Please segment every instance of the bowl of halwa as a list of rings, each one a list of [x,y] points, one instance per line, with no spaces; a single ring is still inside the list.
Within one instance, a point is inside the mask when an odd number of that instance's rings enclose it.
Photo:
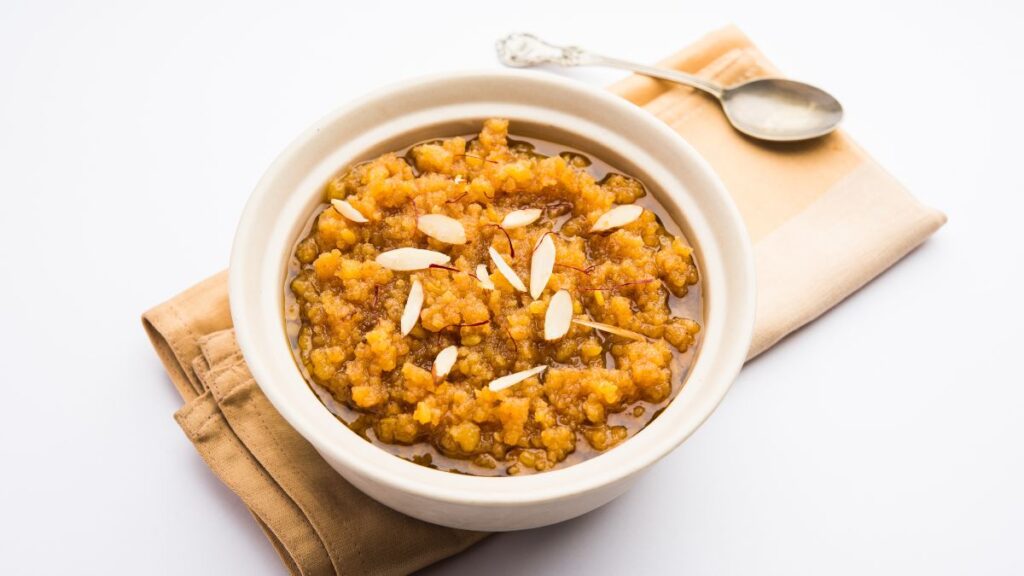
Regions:
[[[270,167],[248,201],[237,231],[230,265],[230,302],[237,339],[254,378],[281,415],[350,483],[387,506],[429,522],[466,529],[513,530],[555,523],[590,511],[623,493],[641,473],[687,438],[715,410],[745,359],[754,320],[753,254],[739,214],[719,181],[699,155],[661,121],[615,96],[573,81],[522,71],[447,74],[389,87],[330,114],[301,135]]]

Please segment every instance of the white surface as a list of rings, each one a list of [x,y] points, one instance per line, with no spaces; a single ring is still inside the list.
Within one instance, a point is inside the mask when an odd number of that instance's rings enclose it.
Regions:
[[[748,366],[714,418],[621,499],[577,521],[547,529],[495,537],[435,569],[434,573],[906,574],[1019,574],[1024,571],[1024,381],[1017,361],[1024,346],[1024,243],[1018,238],[1024,207],[1021,179],[1024,85],[1020,3],[929,3],[929,10],[887,2],[847,2],[841,10],[815,2],[746,2],[670,3],[674,15],[637,0],[616,12],[594,8],[592,2],[526,2],[500,9],[479,3],[457,5],[381,3],[373,12],[328,2],[284,8],[245,3],[40,2],[7,0],[0,7],[0,236],[3,400],[0,404],[0,543],[3,573],[280,574],[284,568],[243,507],[210,473],[170,417],[179,402],[139,327],[138,314],[188,284],[225,266],[238,210],[267,164],[298,131],[335,105],[393,78],[446,69],[494,66],[489,43],[503,32],[521,29],[644,61],[653,61],[719,24],[735,20],[791,75],[821,83],[843,99],[851,133],[922,200],[947,211],[951,222],[927,244],[844,304]],[[577,76],[604,83],[616,75],[582,70]],[[138,239],[118,248],[124,234]]]

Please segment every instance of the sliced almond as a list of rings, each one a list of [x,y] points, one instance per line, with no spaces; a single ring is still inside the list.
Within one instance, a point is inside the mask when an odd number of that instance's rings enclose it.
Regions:
[[[524,209],[522,210],[516,210],[508,213],[502,220],[501,227],[507,229],[511,229],[526,226],[538,220],[542,214],[542,209]]]
[[[525,285],[512,268],[494,248],[491,246],[488,250],[491,258],[498,270],[509,282],[515,289],[522,292],[526,291]]]
[[[456,362],[458,354],[458,347],[453,345],[445,348],[438,353],[434,361],[432,370],[435,378],[442,379],[448,374]]]
[[[368,222],[368,219],[347,201],[339,199],[332,199],[331,202],[332,206],[343,216],[349,220],[358,223],[364,223]]]
[[[629,204],[617,206],[602,215],[595,223],[591,229],[591,232],[596,232],[608,230],[626,225],[636,220],[644,212],[641,206]]]
[[[414,278],[401,319],[401,334],[404,336],[408,334],[416,324],[421,312],[424,299],[424,294],[422,285],[419,279]]]
[[[394,271],[408,271],[426,269],[432,264],[447,264],[450,260],[449,256],[436,251],[406,247],[392,250],[379,254],[375,260],[377,264]]]
[[[467,241],[465,229],[459,221],[444,215],[438,214],[427,214],[420,216],[417,220],[417,228],[426,235],[448,244],[465,244]]]
[[[494,290],[495,286],[489,275],[486,265],[480,263],[476,268],[476,277],[484,289],[490,290]]]
[[[531,259],[530,282],[530,290],[531,296],[535,299],[539,298],[551,277],[556,257],[556,249],[550,234],[545,234],[534,251]]]
[[[635,332],[611,325],[587,320],[573,319],[572,322],[577,324],[624,337],[640,341],[646,341],[646,338],[642,335]]]
[[[496,392],[512,386],[529,378],[544,371],[548,367],[545,365],[540,365],[533,368],[500,377],[491,381],[488,385],[490,390]]]
[[[545,314],[544,333],[545,340],[555,340],[564,336],[568,331],[572,322],[573,312],[573,303],[569,292],[563,289],[558,291],[551,297]]]

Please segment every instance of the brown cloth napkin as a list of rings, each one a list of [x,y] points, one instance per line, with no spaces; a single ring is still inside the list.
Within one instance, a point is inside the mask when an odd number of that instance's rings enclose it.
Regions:
[[[253,380],[234,341],[228,307],[226,273],[218,274],[144,314],[144,326],[185,404],[174,417],[215,474],[245,502],[292,574],[314,575],[335,573],[404,574],[461,551],[486,535],[426,524],[381,506],[346,483],[274,409]],[[755,244],[758,278],[758,309],[751,358],[810,321],[892,265],[945,223],[945,215],[922,205],[842,132],[808,143],[772,145],[750,140],[731,129],[714,100],[694,90],[633,76],[611,87],[612,91],[654,113],[689,141],[712,164],[738,205]],[[712,33],[659,65],[696,73],[726,85],[778,72],[741,32],[731,27]]]

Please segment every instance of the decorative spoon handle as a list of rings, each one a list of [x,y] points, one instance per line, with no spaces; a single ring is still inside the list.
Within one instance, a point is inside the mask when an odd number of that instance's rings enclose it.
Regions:
[[[558,46],[547,42],[533,35],[525,33],[513,33],[497,41],[496,48],[500,60],[506,65],[512,67],[529,67],[545,64],[553,64],[566,67],[583,66],[607,66],[636,72],[649,76],[683,84],[706,92],[720,99],[724,91],[722,87],[712,82],[685,73],[653,67],[595,54],[574,46]]]

